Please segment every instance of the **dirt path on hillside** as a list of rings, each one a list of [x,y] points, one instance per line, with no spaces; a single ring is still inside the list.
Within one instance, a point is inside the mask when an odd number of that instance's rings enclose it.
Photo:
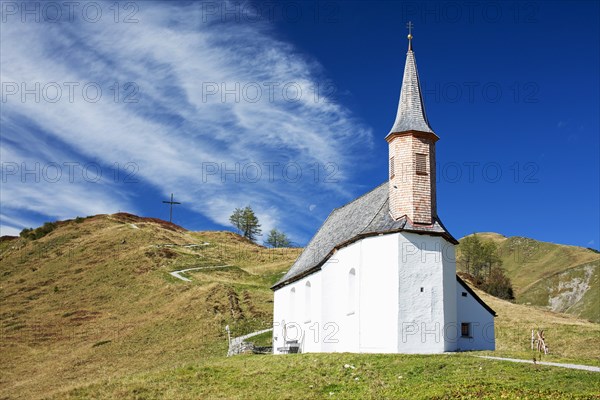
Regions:
[[[600,367],[591,366],[574,364],[568,364],[549,362],[538,361],[537,364],[541,365],[552,366],[589,371],[594,372],[600,372]],[[513,362],[526,363],[533,364],[533,360],[528,360],[508,358],[488,356],[476,356],[476,357],[495,360],[509,361]]]
[[[207,269],[224,268],[228,267],[232,267],[232,265],[224,265],[220,266],[214,266],[198,267],[179,270],[171,272],[169,274],[176,278],[187,282],[191,282],[191,279],[185,277],[180,274],[185,273],[191,271]]]

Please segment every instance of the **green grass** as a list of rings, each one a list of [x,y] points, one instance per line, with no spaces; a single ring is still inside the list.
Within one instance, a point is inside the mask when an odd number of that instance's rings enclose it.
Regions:
[[[110,380],[57,395],[55,399],[141,399],[289,399],[312,398],[372,399],[398,398],[415,399],[443,399],[452,398],[475,399],[485,398],[532,399],[588,399],[599,398],[600,374],[589,372],[480,359],[467,354],[427,355],[300,354],[281,356],[239,356],[227,359],[210,360],[163,372],[139,374],[120,380]]]

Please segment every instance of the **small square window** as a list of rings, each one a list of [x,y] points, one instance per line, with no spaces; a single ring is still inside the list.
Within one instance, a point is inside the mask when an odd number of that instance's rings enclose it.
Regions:
[[[422,286],[420,289],[420,292],[424,292],[424,288]]]
[[[464,337],[471,337],[471,334],[470,323],[461,323],[461,336]]]
[[[417,176],[418,175],[427,175],[427,155],[418,153],[416,155],[416,164],[415,168]]]
[[[467,292],[462,292],[462,297],[467,297]]]

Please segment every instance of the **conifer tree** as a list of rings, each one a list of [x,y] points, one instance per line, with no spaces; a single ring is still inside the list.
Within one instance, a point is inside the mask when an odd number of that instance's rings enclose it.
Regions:
[[[244,209],[236,208],[230,217],[231,224],[237,228],[239,233],[250,240],[256,241],[257,236],[261,235],[262,232],[260,228],[261,226],[258,219],[250,206],[246,206]]]

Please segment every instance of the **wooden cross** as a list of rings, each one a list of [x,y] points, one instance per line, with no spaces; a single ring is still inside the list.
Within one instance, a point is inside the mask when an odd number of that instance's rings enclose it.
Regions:
[[[182,203],[173,201],[173,193],[171,193],[171,197],[170,201],[162,201],[163,203],[170,204],[170,217],[169,222],[172,222],[172,217],[173,205],[178,205]]]

